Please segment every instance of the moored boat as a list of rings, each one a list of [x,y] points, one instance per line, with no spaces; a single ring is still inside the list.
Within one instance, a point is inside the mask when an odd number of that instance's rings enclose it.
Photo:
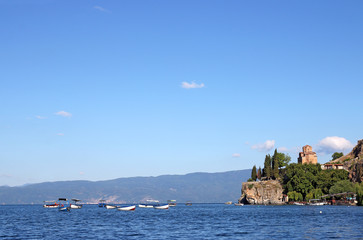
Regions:
[[[177,204],[176,200],[168,200],[167,202],[169,206],[173,207],[177,205]]]
[[[55,201],[44,201],[43,209],[44,208],[58,208],[59,204]]]
[[[81,201],[82,200],[76,199],[71,199],[72,202],[74,202],[70,204],[70,207],[73,209],[78,209],[82,208],[82,204],[77,203]]]
[[[154,209],[161,209],[165,210],[169,209],[169,205],[167,203],[166,205],[154,206]]]
[[[108,204],[105,205],[106,209],[115,209],[118,207],[116,205]]]
[[[138,207],[141,208],[154,208],[152,207],[157,206],[159,205],[159,201],[157,200],[146,200],[146,203],[142,203],[138,204]]]
[[[133,205],[132,206],[118,207],[117,210],[122,211],[133,211],[137,208],[135,207],[137,206]]]
[[[99,200],[98,207],[105,207],[106,205],[106,200]]]
[[[71,208],[69,204],[68,199],[64,198],[59,198],[58,201],[59,207],[58,205],[58,210],[61,211],[65,211],[69,212]]]

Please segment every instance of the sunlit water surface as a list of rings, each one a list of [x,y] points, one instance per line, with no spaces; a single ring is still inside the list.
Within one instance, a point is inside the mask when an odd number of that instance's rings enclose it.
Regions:
[[[133,212],[126,212],[101,208],[94,205],[87,205],[80,209],[75,209],[70,212],[60,212],[56,209],[45,209],[40,205],[14,205],[0,206],[0,239],[323,239],[330,238],[353,239],[363,239],[363,207],[331,206],[238,206],[219,204],[196,204],[189,206],[180,204],[167,210],[146,209],[138,208]]]

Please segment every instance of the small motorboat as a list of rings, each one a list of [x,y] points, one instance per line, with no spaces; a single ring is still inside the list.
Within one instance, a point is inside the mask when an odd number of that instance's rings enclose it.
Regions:
[[[168,200],[167,202],[170,207],[173,207],[177,205],[177,204],[176,200]]]
[[[106,209],[115,209],[118,207],[116,205],[108,204],[105,205]]]
[[[165,210],[169,209],[169,205],[167,204],[165,205],[154,206],[154,209],[161,209]]]
[[[154,206],[155,205],[142,204],[138,204],[138,207],[141,208],[153,208]]]
[[[138,204],[138,207],[141,208],[154,208],[154,206],[159,206],[159,201],[157,200],[146,200],[146,203],[142,203]]]
[[[58,201],[59,207],[58,205],[58,210],[60,211],[64,211],[69,212],[71,208],[67,199],[65,198],[59,198]]]
[[[59,204],[55,201],[44,201],[43,209],[44,208],[58,208]]]
[[[78,203],[78,202],[82,201],[78,199],[71,199],[72,202],[74,202],[70,204],[70,207],[73,209],[78,209],[82,208],[82,205]]]
[[[301,206],[305,205],[305,203],[297,202],[292,203],[295,205]]]
[[[117,210],[122,211],[133,211],[137,208],[135,207],[137,206],[133,205],[132,206],[118,207]]]
[[[105,207],[106,205],[106,200],[99,200],[98,207]]]
[[[192,202],[190,201],[188,201],[184,204],[187,206],[192,206]]]
[[[244,204],[242,203],[234,203],[235,206],[244,206]]]

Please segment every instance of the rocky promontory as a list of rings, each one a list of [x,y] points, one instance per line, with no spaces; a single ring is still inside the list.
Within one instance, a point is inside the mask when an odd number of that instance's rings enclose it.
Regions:
[[[267,205],[278,205],[285,204],[283,194],[283,190],[282,186],[279,181],[275,180],[267,180],[269,181],[249,182],[242,182],[242,188],[241,192],[242,194],[239,200],[240,203],[248,204]]]
[[[349,177],[352,182],[363,182],[363,139],[359,140],[358,140],[357,144],[350,153],[332,161],[328,162],[328,164],[343,164],[344,169],[346,169],[349,173]]]

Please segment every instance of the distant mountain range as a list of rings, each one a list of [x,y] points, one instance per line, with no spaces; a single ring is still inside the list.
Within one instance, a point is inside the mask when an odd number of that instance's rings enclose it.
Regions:
[[[219,203],[229,201],[237,201],[241,194],[241,184],[246,181],[250,177],[251,169],[242,170],[214,173],[192,173],[184,175],[164,175],[156,177],[140,177],[120,178],[112,180],[102,181],[69,181],[47,182],[16,187],[0,186],[0,204],[36,204],[41,203],[46,200],[55,200],[60,197],[81,199],[84,203],[96,203],[101,199],[116,203],[135,203],[149,199],[153,199],[165,202],[170,199],[178,200],[176,202],[184,202],[189,201],[203,203]]]

